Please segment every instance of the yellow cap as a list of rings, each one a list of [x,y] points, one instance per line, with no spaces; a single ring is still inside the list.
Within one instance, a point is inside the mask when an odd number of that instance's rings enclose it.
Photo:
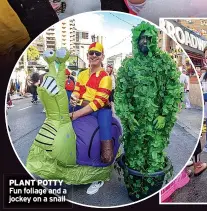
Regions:
[[[93,42],[95,43],[92,43],[89,47],[88,51],[97,51],[103,53],[104,51],[103,45],[102,44],[98,42]]]

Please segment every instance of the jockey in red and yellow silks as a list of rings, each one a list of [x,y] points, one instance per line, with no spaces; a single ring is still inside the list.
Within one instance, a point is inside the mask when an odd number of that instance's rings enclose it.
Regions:
[[[71,104],[78,101],[78,104],[75,104],[75,107],[70,107],[70,112],[74,111],[71,115],[73,120],[86,115],[91,115],[97,118],[98,123],[99,127],[99,133],[101,141],[101,159],[103,163],[109,163],[113,161],[113,143],[111,130],[112,118],[112,113],[111,109],[108,104],[110,95],[112,90],[112,79],[108,74],[102,67],[102,62],[104,58],[104,52],[103,47],[101,43],[95,42],[89,46],[88,54],[88,58],[90,67],[86,70],[81,72],[78,76],[75,88],[71,97]]]

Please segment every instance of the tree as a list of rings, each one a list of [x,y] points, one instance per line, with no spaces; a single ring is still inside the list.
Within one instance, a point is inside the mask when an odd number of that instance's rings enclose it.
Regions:
[[[39,51],[38,50],[35,46],[30,46],[27,51],[28,60],[33,61],[31,60],[35,61],[39,59],[40,55]]]

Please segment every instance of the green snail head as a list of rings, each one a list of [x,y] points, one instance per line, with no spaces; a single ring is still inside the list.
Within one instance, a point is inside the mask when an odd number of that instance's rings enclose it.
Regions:
[[[56,59],[56,55],[54,51],[52,50],[47,50],[43,53],[43,57],[45,61],[49,64],[55,61]]]
[[[56,62],[59,63],[63,63],[67,61],[70,55],[68,50],[65,48],[61,48],[57,50],[56,53]]]

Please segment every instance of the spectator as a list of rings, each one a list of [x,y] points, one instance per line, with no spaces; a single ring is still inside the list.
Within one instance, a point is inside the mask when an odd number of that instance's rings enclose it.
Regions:
[[[194,153],[193,160],[194,158],[194,174],[195,176],[199,176],[201,173],[207,169],[207,163],[201,162],[200,159],[200,155],[202,151],[201,144],[200,140],[199,142]]]
[[[65,75],[66,73],[66,78],[65,87],[67,94],[69,102],[70,100],[70,98],[75,86],[75,80],[73,76],[71,75],[69,70],[67,69],[66,68]]]
[[[37,96],[38,95],[37,90],[37,86],[39,86],[43,81],[44,75],[46,74],[38,75],[40,74],[36,72],[32,74],[31,77],[32,84],[31,86],[32,100],[31,102],[35,104],[36,104],[38,99]]]
[[[191,108],[191,106],[189,98],[189,76],[186,75],[186,71],[183,67],[182,69],[182,72],[180,76],[180,84],[181,82],[184,86],[184,91],[183,89],[184,97],[184,102],[185,108]]]
[[[108,65],[106,71],[109,75],[110,77],[111,75],[112,83],[112,91],[110,96],[109,99],[110,105],[111,103],[112,112],[115,113],[114,106],[114,97],[115,83],[115,79],[116,81],[115,77],[112,65]]]
[[[7,108],[10,108],[14,106],[10,97],[10,94],[8,92],[7,97]]]
[[[202,82],[206,82],[207,78],[207,67],[202,67],[201,69],[201,73],[200,80],[202,86]]]
[[[14,105],[12,103],[9,92],[7,95],[7,103],[6,116],[8,116],[8,112],[7,109],[13,107]],[[9,128],[9,124],[8,127],[9,133],[11,131],[10,126]]]
[[[203,73],[201,76],[200,80],[203,92],[204,102],[204,117],[206,125],[207,127],[207,67],[202,67],[201,70]],[[207,133],[206,135],[206,143],[203,150],[205,152],[207,152]]]
[[[75,81],[76,83],[77,79],[77,75],[75,71],[72,71],[71,75]]]
[[[203,61],[204,67],[206,67],[207,69],[207,45],[204,49],[204,56]]]
[[[204,101],[204,115],[206,126],[207,128],[207,45],[204,50],[204,60],[203,58],[204,67],[201,68],[201,70],[203,73],[201,76],[200,80],[203,91]],[[206,135],[206,141],[205,145],[203,149],[204,152],[207,152],[207,132]]]
[[[206,105],[204,108],[204,119],[202,133],[206,134],[205,135],[205,144],[203,148],[203,152],[207,152],[207,125],[206,110]]]
[[[32,92],[32,99],[31,101],[33,104],[37,104],[38,97],[36,96],[38,95],[37,92],[37,86],[34,84],[33,83],[31,88]]]
[[[111,102],[114,102],[114,97],[115,83],[115,77],[112,65],[108,65],[107,68],[106,72],[110,75],[108,76],[111,76],[112,80],[112,92],[109,99]]]

